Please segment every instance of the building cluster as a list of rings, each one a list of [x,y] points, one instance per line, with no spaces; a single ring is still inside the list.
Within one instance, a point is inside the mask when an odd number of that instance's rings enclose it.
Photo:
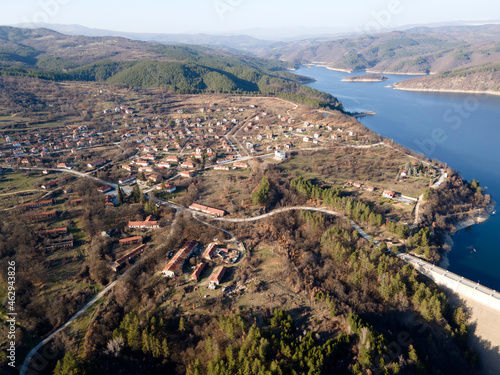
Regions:
[[[203,254],[203,258],[207,260],[212,260],[217,257],[221,259],[226,262],[236,263],[240,256],[240,250],[230,249],[226,247],[219,245],[215,243],[210,243],[205,250]]]
[[[358,182],[354,182],[350,180],[345,183],[345,186],[352,186],[358,188],[363,189],[367,191],[372,192],[376,190],[376,189],[374,186],[366,185],[362,183]]]
[[[101,146],[104,142],[104,135],[86,125],[80,126],[69,126],[53,131],[27,132],[19,136],[9,135],[5,137],[5,141],[0,150],[0,160],[10,164],[18,163],[35,165],[42,164],[43,159],[60,155],[65,151],[69,151],[73,154],[83,149],[96,146]],[[66,163],[60,168],[71,168]]]

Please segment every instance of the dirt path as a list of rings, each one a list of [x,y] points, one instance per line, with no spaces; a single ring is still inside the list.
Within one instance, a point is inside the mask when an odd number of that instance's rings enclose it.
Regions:
[[[18,191],[9,193],[0,194],[0,196],[6,196],[19,194],[29,192],[38,192],[41,190],[26,190],[22,191]]]

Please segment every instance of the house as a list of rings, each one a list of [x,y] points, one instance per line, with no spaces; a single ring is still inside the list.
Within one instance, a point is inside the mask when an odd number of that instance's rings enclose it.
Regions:
[[[158,168],[170,168],[171,166],[171,164],[166,162],[161,162],[157,164]]]
[[[162,275],[166,277],[174,277],[182,272],[182,267],[187,259],[197,250],[199,245],[197,241],[189,240],[184,245],[175,255],[169,262],[162,271]]]
[[[102,185],[104,186],[99,187],[97,190],[102,193],[105,193],[111,191],[113,188],[111,186],[107,185]]]
[[[229,166],[225,165],[216,165],[214,168],[214,170],[221,170],[228,171],[230,170]]]
[[[119,179],[118,183],[120,184],[124,184],[132,182],[136,180],[136,178],[134,176],[130,175],[130,176],[123,178]]]
[[[156,174],[150,174],[146,175],[146,177],[147,179],[156,183],[157,183],[163,179],[158,175]]]
[[[114,207],[115,205],[115,197],[111,195],[106,195],[105,198],[105,207]]]
[[[391,198],[395,198],[396,196],[396,192],[385,190],[384,190],[382,195],[384,196],[382,197]]]
[[[113,262],[110,263],[111,268],[115,271],[117,271],[122,267],[129,261],[130,261],[134,259],[139,255],[147,248],[147,244],[143,244]]]
[[[133,244],[137,244],[142,242],[143,238],[140,236],[139,236],[128,237],[130,238],[120,239],[119,241],[119,245],[122,246]]]
[[[98,159],[88,164],[87,163],[88,168],[92,168],[92,169],[101,167],[102,166],[106,164],[107,162],[106,160],[101,158],[102,159]]]
[[[249,167],[247,163],[241,162],[236,162],[232,165],[237,168],[241,168],[245,169]]]
[[[197,282],[199,279],[201,274],[205,268],[207,263],[201,262],[196,268],[194,272],[191,274],[190,278],[195,281]]]
[[[153,216],[149,215],[145,220],[146,221],[129,221],[128,226],[128,228],[133,229],[158,229],[159,227],[159,223],[155,220]]]
[[[363,188],[367,191],[372,192],[375,190],[375,187],[371,186],[366,186]]]
[[[286,159],[287,157],[287,156],[286,152],[278,151],[276,149],[274,158],[279,161],[282,161]]]
[[[303,137],[303,142],[310,142],[312,139],[310,137],[306,136]]]
[[[65,163],[58,163],[56,167],[58,168],[62,168],[69,169],[71,168]]]
[[[223,266],[213,272],[210,278],[209,284],[209,289],[215,289],[217,285],[219,285],[224,276],[225,273],[227,269],[227,268]]]
[[[213,243],[212,243],[208,245],[204,253],[203,254],[203,258],[208,259],[206,260],[211,260],[217,249],[217,244]]]
[[[133,169],[132,168],[130,165],[122,165],[122,168],[130,172],[132,172]]]
[[[183,162],[180,166],[182,167],[180,168],[194,169],[194,167],[195,167],[193,163],[189,162]]]
[[[362,184],[358,182],[354,182],[352,185],[355,187],[360,188],[362,187]]]
[[[181,177],[184,177],[189,178],[194,177],[195,173],[191,171],[182,171],[179,173]]]
[[[165,185],[164,185],[163,189],[168,193],[172,193],[176,191],[176,186],[170,185],[171,184],[167,184]],[[159,185],[159,188],[162,189],[161,185]]]
[[[407,177],[408,175],[407,171],[402,171],[400,175],[402,176],[400,177]]]
[[[223,210],[217,209],[207,206],[202,205],[195,203],[194,203],[188,208],[195,211],[199,211],[204,213],[218,217],[222,217],[227,213]]]
[[[178,163],[179,161],[178,157],[174,156],[169,156],[165,159],[169,162],[171,162]]]
[[[137,160],[139,161],[135,161],[135,164],[143,167],[147,167],[149,164],[149,162],[144,160]]]

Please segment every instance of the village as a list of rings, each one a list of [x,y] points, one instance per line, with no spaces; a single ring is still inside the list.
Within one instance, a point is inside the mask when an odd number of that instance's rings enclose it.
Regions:
[[[141,200],[156,202],[159,212],[143,216],[142,220],[131,220],[123,229],[122,234],[113,238],[113,249],[107,257],[109,268],[118,273],[145,252],[153,243],[143,243],[144,232],[154,231],[169,225],[162,212],[161,205],[171,204],[208,217],[223,217],[235,212],[229,208],[227,198],[234,202],[240,200],[244,211],[252,207],[249,196],[227,183],[235,179],[244,183],[259,160],[278,166],[284,166],[298,154],[326,150],[356,149],[362,152],[377,148],[377,138],[356,121],[342,115],[309,110],[279,99],[255,98],[240,98],[217,96],[208,104],[199,102],[199,97],[188,97],[168,110],[168,114],[161,117],[131,105],[110,106],[95,113],[101,124],[98,132],[91,124],[66,126],[57,132],[52,129],[38,132],[8,132],[0,146],[0,163],[4,175],[23,170],[37,176],[35,187],[44,194],[25,195],[28,202],[23,202],[23,195],[18,196],[16,209],[21,220],[38,228],[48,224],[48,229],[35,229],[36,235],[42,240],[44,251],[79,248],[79,230],[61,225],[82,203],[82,198],[67,185],[83,176],[98,182],[97,192],[104,197],[103,205],[108,210],[122,205],[123,195],[134,195],[138,190]],[[237,263],[245,252],[217,242],[203,244],[192,240],[176,252],[172,248],[172,257],[166,264],[162,274],[166,278],[176,278],[191,275],[188,279],[196,282],[211,269],[213,276],[207,286],[214,289],[221,281],[228,267]],[[343,179],[343,187],[356,193],[363,191],[369,201],[376,196],[413,206],[418,200],[383,186]],[[430,179],[438,172],[428,166],[405,162],[399,168],[396,179],[402,182],[425,176]],[[193,201],[187,198],[189,188],[194,182],[208,187]],[[186,262],[195,255],[202,255],[197,265]],[[51,196],[51,192],[56,192],[56,199],[33,199]],[[224,190],[226,198],[218,195]],[[251,216],[256,210],[245,212]]]

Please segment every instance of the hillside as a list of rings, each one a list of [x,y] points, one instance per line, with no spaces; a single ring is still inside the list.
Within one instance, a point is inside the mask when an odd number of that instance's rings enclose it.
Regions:
[[[483,26],[467,26],[432,28],[416,28],[403,31],[395,31],[388,33],[341,39],[318,43],[311,42],[309,46],[303,41],[286,45],[275,46],[261,56],[275,58],[302,64],[309,63],[325,65],[331,68],[350,71],[390,72],[404,74],[433,73],[490,63],[498,62],[500,58],[500,47],[498,41],[500,37],[500,25],[487,25]]]
[[[197,46],[174,46],[138,41],[117,37],[98,37],[70,36],[44,29],[29,30],[10,27],[0,27],[0,75],[25,76],[56,81],[95,81],[126,85],[140,88],[163,87],[182,93],[195,93],[210,92],[255,93],[278,96],[315,106],[329,106],[341,109],[341,104],[330,95],[302,86],[308,79],[286,71],[294,66],[290,63],[227,53],[220,50]]]
[[[469,68],[458,69],[441,73],[441,74],[415,78],[396,83],[394,86],[397,89],[405,90],[428,91],[455,91],[478,92],[488,92],[492,93],[497,92],[500,94],[500,65],[489,64],[484,66]]]

